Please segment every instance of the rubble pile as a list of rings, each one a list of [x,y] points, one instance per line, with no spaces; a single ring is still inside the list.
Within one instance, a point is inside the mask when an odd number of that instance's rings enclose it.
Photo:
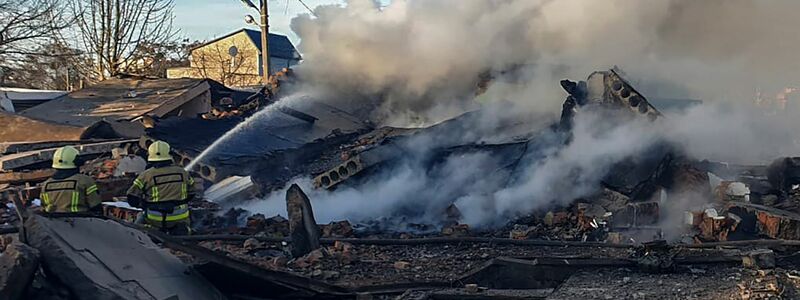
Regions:
[[[501,224],[476,226],[468,220],[458,187],[412,196],[421,198],[450,197],[446,202],[399,206],[396,213],[357,219],[318,222],[313,195],[362,188],[370,180],[414,160],[427,174],[440,171],[449,158],[481,153],[493,158],[485,173],[501,188],[521,178],[521,169],[569,145],[574,138],[575,119],[582,114],[613,112],[607,117],[653,122],[666,117],[616,69],[594,72],[584,81],[561,80],[566,95],[558,121],[542,125],[530,120],[499,120],[489,126],[480,126],[481,111],[469,112],[432,126],[417,128],[378,127],[360,113],[319,101],[303,106],[281,105],[268,120],[250,125],[260,138],[220,146],[214,156],[198,159],[205,149],[249,117],[281,101],[300,79],[289,68],[273,76],[268,85],[255,92],[233,91],[215,82],[186,80],[131,83],[121,78],[48,104],[56,109],[70,107],[70,97],[96,97],[86,103],[87,120],[63,120],[49,115],[46,106],[25,113],[51,123],[42,126],[76,133],[70,142],[54,139],[0,144],[0,299],[82,299],[91,294],[111,298],[126,298],[249,299],[351,298],[366,299],[572,299],[576,298],[637,299],[661,298],[760,299],[797,297],[800,240],[800,158],[782,156],[769,165],[749,166],[699,160],[681,152],[679,147],[663,143],[643,150],[640,155],[611,165],[596,186],[588,187],[581,181],[560,183],[567,187],[592,189],[586,194],[511,215]],[[165,140],[173,146],[175,162],[189,170],[205,193],[190,203],[193,235],[175,236],[134,224],[142,210],[128,206],[124,195],[136,176],[146,168],[144,149],[155,140]],[[55,173],[48,166],[56,148],[70,144],[80,149],[81,172],[96,178],[103,203],[102,213],[62,215],[41,213],[40,184]],[[242,208],[258,209],[267,196],[278,194],[285,211],[248,211]],[[136,86],[155,87],[176,85],[176,90],[167,94]],[[96,120],[111,105],[116,117]],[[159,280],[180,286],[179,294],[159,284]],[[298,178],[311,180],[306,190],[296,183]],[[109,87],[123,86],[124,94],[114,95]],[[120,106],[121,99],[134,103],[132,107]],[[79,284],[62,284],[77,279]]]

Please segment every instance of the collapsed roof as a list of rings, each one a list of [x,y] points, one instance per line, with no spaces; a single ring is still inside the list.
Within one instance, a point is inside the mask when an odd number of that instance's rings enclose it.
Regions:
[[[129,121],[144,115],[156,117],[163,117],[172,115],[191,116],[208,111],[210,107],[209,94],[210,80],[204,79],[119,79],[115,78],[103,81],[89,87],[81,89],[25,111],[20,114],[28,117],[68,125],[86,127],[102,120],[111,121]]]
[[[80,140],[86,129],[81,127],[59,124],[32,119],[27,117],[5,112],[0,110],[0,124],[4,124],[0,128],[0,139],[4,142],[28,142],[51,141],[75,141]]]

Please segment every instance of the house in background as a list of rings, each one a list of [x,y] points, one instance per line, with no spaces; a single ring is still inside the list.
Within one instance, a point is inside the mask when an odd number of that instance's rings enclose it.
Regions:
[[[209,78],[217,81],[227,86],[249,86],[260,85],[263,72],[261,58],[261,42],[260,31],[245,29],[241,29],[198,46],[190,51],[190,66],[186,67],[171,68],[167,70],[167,78]],[[270,74],[299,63],[301,57],[293,45],[286,36],[269,33]]]

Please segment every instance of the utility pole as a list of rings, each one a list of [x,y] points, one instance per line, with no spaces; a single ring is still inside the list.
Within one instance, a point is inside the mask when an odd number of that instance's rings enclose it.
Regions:
[[[260,0],[260,9],[259,9],[261,18],[260,22],[261,32],[261,43],[262,47],[261,54],[263,73],[263,84],[267,85],[269,81],[270,71],[269,41],[268,38],[269,34],[268,13],[268,9],[267,0]]]
[[[240,0],[244,5],[258,11],[260,14],[260,25],[259,23],[261,34],[261,56],[262,66],[261,64],[262,72],[262,80],[264,85],[267,85],[269,81],[270,70],[269,41],[268,7],[267,0],[259,0],[259,6],[257,6],[250,0]],[[252,16],[246,14],[245,19],[246,23],[255,25],[256,22]]]

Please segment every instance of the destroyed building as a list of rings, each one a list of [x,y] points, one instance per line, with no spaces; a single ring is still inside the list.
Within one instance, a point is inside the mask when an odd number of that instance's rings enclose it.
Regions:
[[[486,111],[472,111],[427,127],[402,128],[377,125],[354,110],[309,97],[303,101],[283,103],[286,90],[270,87],[255,94],[212,89],[213,83],[193,80],[171,92],[148,87],[123,89],[146,99],[168,94],[172,98],[131,111],[123,98],[66,111],[76,112],[67,119],[49,118],[46,105],[68,105],[58,99],[10,117],[19,127],[38,126],[62,139],[4,144],[2,198],[8,205],[2,216],[8,223],[0,230],[19,231],[14,240],[2,240],[5,251],[0,264],[12,266],[13,277],[0,275],[0,294],[17,299],[89,299],[91,294],[128,299],[190,298],[195,299],[465,299],[702,298],[707,299],[797,297],[800,279],[793,254],[800,238],[800,209],[797,205],[800,163],[794,158],[779,158],[770,166],[745,166],[695,159],[667,141],[658,141],[610,163],[600,171],[597,182],[581,177],[582,168],[569,168],[570,177],[549,187],[551,191],[582,190],[574,193],[529,196],[553,201],[501,217],[504,223],[475,228],[464,222],[474,209],[457,200],[474,197],[468,185],[480,183],[482,190],[497,191],[517,187],[531,176],[530,167],[547,168],[547,162],[578,142],[581,117],[596,115],[629,126],[669,118],[615,69],[591,73],[586,80],[560,82],[567,96],[559,120],[512,118],[486,121]],[[177,163],[191,170],[206,188],[205,198],[192,203],[195,235],[171,236],[130,223],[140,211],[117,201],[132,180],[109,177],[103,184],[104,216],[35,214],[36,183],[46,178],[47,151],[81,136],[88,125],[99,120],[128,122],[144,115],[151,118],[143,137],[83,145],[81,151],[96,155],[85,171],[107,174],[116,159],[107,154],[123,147],[145,147],[148,140],[164,140],[173,146]],[[386,214],[357,219],[321,221],[329,213],[316,196],[367,189],[379,179],[410,169],[436,180],[425,181],[426,189],[409,196],[425,200],[403,203]],[[242,124],[256,134],[213,145]],[[465,157],[480,157],[477,170],[448,169]],[[698,207],[687,206],[675,211],[673,203],[692,198],[711,200]],[[359,204],[365,212],[381,200],[368,198]],[[98,117],[98,107],[111,109],[105,119]],[[245,211],[261,207],[280,207],[286,210]],[[233,114],[210,113],[212,106]],[[486,195],[497,202],[504,195]],[[117,253],[126,253],[126,260],[117,259]],[[64,284],[77,278],[81,284]],[[69,101],[81,101],[75,93]],[[451,177],[469,177],[459,182]]]

